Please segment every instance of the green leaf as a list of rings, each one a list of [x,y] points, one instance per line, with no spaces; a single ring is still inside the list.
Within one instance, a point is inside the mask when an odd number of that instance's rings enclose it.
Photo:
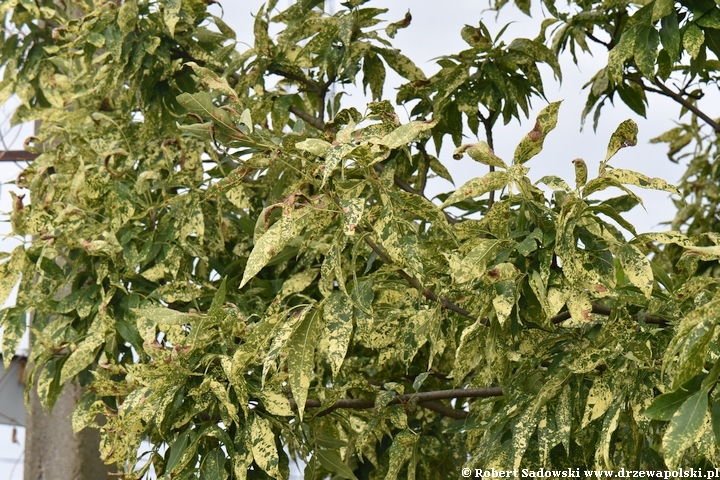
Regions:
[[[380,101],[383,97],[383,89],[386,76],[386,72],[384,64],[380,58],[374,52],[370,52],[364,57],[363,64],[363,90],[364,94],[367,94],[367,86],[370,86],[371,95],[373,100]]]
[[[716,446],[720,446],[720,400],[716,400],[713,404],[711,417],[712,423],[712,427]]]
[[[192,444],[197,432],[190,429],[184,430],[170,446],[170,453],[166,469],[167,472],[171,473],[185,466],[181,463],[181,459],[186,456],[188,449],[188,445]]]
[[[313,371],[315,365],[314,356],[319,327],[319,315],[314,309],[311,314],[306,316],[302,323],[293,334],[287,345],[288,381],[298,408],[299,417],[302,420]]]
[[[680,51],[681,35],[679,27],[679,23],[677,13],[673,12],[662,18],[660,32],[660,39],[664,49],[666,50],[670,57],[671,61],[675,62],[679,60],[680,56]]]
[[[555,128],[559,109],[561,102],[553,102],[544,108],[537,117],[534,128],[521,141],[516,148],[513,161],[514,164],[523,164],[539,153],[542,149],[547,134]]]
[[[430,155],[430,166],[431,170],[435,172],[438,176],[446,180],[454,185],[454,182],[450,174],[444,165],[434,156]]]
[[[489,172],[489,173],[482,177],[472,179],[463,185],[454,192],[444,201],[440,207],[444,209],[446,207],[470,198],[475,198],[491,191],[499,190],[507,186],[509,179],[508,173],[504,171]]]
[[[646,116],[646,102],[647,100],[644,92],[640,86],[631,82],[630,84],[618,84],[616,88],[619,95],[623,102],[631,108],[635,112],[644,117]],[[660,62],[660,56],[657,61]],[[658,66],[658,71],[661,69]]]
[[[341,456],[335,450],[316,449],[315,454],[323,468],[324,468],[330,472],[339,475],[341,478],[357,480],[357,478],[349,467],[342,460]]]
[[[562,80],[562,74],[557,55],[551,50],[540,42],[524,38],[516,38],[507,47],[509,51],[515,51],[523,53],[529,56],[534,62],[543,62],[547,64],[551,67],[556,78],[560,81]]]
[[[671,469],[676,469],[686,450],[692,446],[698,436],[702,431],[702,427],[708,408],[708,390],[702,389],[690,396],[678,409],[673,416],[665,432],[662,442],[666,465]]]
[[[264,471],[273,478],[280,478],[279,461],[279,457],[275,442],[275,436],[270,425],[269,421],[257,415],[253,415],[250,427],[250,433],[252,448],[252,452],[255,463]]]
[[[224,480],[228,478],[225,468],[225,464],[227,460],[226,454],[219,448],[208,453],[200,469],[200,480]]]
[[[654,399],[652,404],[643,412],[643,415],[652,419],[666,421],[670,421],[675,413],[684,402],[692,395],[700,390],[702,379],[700,374],[674,391],[660,395]]]

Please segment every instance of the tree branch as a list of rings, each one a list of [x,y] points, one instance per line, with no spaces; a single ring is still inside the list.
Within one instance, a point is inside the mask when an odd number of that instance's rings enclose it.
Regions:
[[[421,142],[417,142],[417,147],[422,157],[422,165],[419,169],[419,181],[420,183],[418,187],[419,192],[423,195],[427,184],[427,177],[429,172],[430,164],[430,159],[425,147],[425,144]]]
[[[470,413],[457,410],[435,402],[442,400],[465,398],[486,398],[503,396],[502,387],[484,387],[481,388],[454,389],[399,395],[391,400],[387,405],[393,405],[409,403],[413,403],[453,418],[464,419],[468,417]],[[375,408],[375,398],[361,398],[357,399],[341,399],[326,407],[315,416],[324,416],[338,409],[350,409],[361,410]],[[305,403],[305,408],[319,408],[323,407],[322,401],[315,399],[308,399]],[[291,408],[297,409],[297,403],[290,397]]]
[[[456,305],[452,301],[445,297],[440,298],[434,291],[424,288],[419,280],[409,274],[402,269],[397,269],[398,274],[426,298],[432,301],[440,303],[443,308],[447,309],[471,319],[477,318],[468,311]],[[641,320],[647,324],[652,324],[664,326],[669,323],[666,319],[659,317],[642,313],[631,315],[634,320]],[[370,248],[388,265],[393,265],[393,260],[367,235],[363,238]],[[591,313],[602,315],[610,315],[611,311],[610,307],[605,306],[593,303]],[[564,311],[551,318],[551,323],[558,324],[570,319],[571,315],[569,311]],[[484,325],[489,326],[490,322],[490,318],[483,318],[479,321]]]
[[[269,69],[269,73],[278,75],[283,77],[289,80],[292,80],[303,84],[311,90],[316,92],[320,92],[324,88],[323,84],[321,84],[313,80],[303,76],[277,68]]]
[[[612,49],[611,45],[610,47],[610,42],[606,42],[601,40],[596,37],[591,33],[587,31],[585,33],[587,38],[596,43],[602,45],[606,47],[608,51]]]
[[[409,274],[401,269],[397,269],[398,274],[425,297],[434,302],[439,302],[442,307],[449,310],[471,319],[477,318],[466,310],[456,305],[452,301],[445,297],[441,298],[433,291],[423,287],[419,280]],[[394,265],[392,259],[371,239],[367,235],[363,238],[370,248],[388,265]]]
[[[422,196],[422,193],[418,190],[414,188],[407,182],[398,176],[394,176],[393,180],[396,186],[397,186],[403,190],[414,195],[418,195]],[[376,163],[372,166],[376,172],[381,173],[384,171],[384,167],[381,163]]]
[[[395,175],[393,179],[395,185],[399,188],[411,194],[425,197],[422,192],[414,188],[407,182],[401,178]],[[449,224],[456,224],[459,220],[447,213],[448,212],[443,212]],[[381,173],[384,171],[384,167],[381,163],[376,163],[372,166],[376,172]]]
[[[695,105],[678,93],[673,91],[661,82],[659,78],[655,76],[653,83],[657,88],[657,90],[646,85],[642,82],[639,82],[643,89],[669,97],[706,122],[716,133],[720,133],[720,123],[714,120],[702,111]]]
[[[289,111],[295,115],[319,130],[324,131],[325,124],[321,119],[314,116],[300,109],[293,106],[289,106]]]
[[[654,324],[663,326],[669,324],[666,319],[659,317],[642,313],[634,314],[631,317],[636,320],[640,319],[648,324]],[[609,307],[593,303],[591,313],[608,316],[611,312],[611,308]],[[565,311],[551,318],[551,322],[554,324],[562,323],[562,322],[571,318],[571,315],[569,311]]]

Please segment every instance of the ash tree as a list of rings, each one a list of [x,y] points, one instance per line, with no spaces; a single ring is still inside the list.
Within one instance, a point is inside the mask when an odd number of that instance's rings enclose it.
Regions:
[[[4,361],[11,359],[32,312],[32,373],[44,405],[51,408],[68,379],[85,387],[72,419],[75,428],[100,428],[102,458],[129,479],[147,477],[151,468],[159,478],[286,478],[293,459],[305,465],[305,478],[457,478],[462,468],[552,468],[655,469],[720,466],[720,411],[717,389],[720,364],[715,332],[720,308],[717,273],[718,243],[717,121],[710,117],[701,93],[716,83],[720,45],[720,6],[707,0],[684,1],[543,3],[548,13],[536,38],[505,38],[480,22],[459,31],[468,48],[438,59],[439,71],[430,77],[391,44],[412,21],[411,15],[387,21],[381,2],[350,0],[334,15],[323,12],[324,1],[301,0],[283,11],[271,0],[255,16],[253,46],[237,45],[233,30],[201,0],[4,0],[0,5],[2,24],[0,103],[14,94],[21,100],[14,122],[41,121],[40,132],[25,143],[38,156],[15,181],[29,196],[14,195],[10,218],[14,233],[25,240],[0,266],[1,301],[19,281],[17,304],[1,311]],[[612,166],[612,158],[637,143],[637,127],[631,119],[620,124],[603,152],[570,152],[604,158],[596,173],[576,158],[574,178],[547,176],[534,183],[527,176],[546,142],[561,141],[553,132],[562,103],[545,99],[540,64],[560,80],[559,57],[589,50],[592,43],[608,51],[608,64],[589,80],[586,116],[618,98],[642,116],[652,95],[667,95],[681,106],[678,126],[655,140],[669,143],[671,159],[690,162],[679,188],[663,180]],[[674,193],[679,210],[671,231],[640,233],[622,215],[642,203],[635,186]],[[545,106],[518,143],[512,159],[494,154],[493,131],[514,120],[525,121],[532,101]],[[424,193],[434,176],[453,181],[445,165],[465,156],[477,162],[477,177],[431,199]],[[344,108],[342,93],[348,85],[361,85],[368,97],[367,109]],[[404,79],[394,100],[382,97],[388,68]],[[410,109],[410,121],[401,122],[395,105]],[[529,15],[529,0],[515,5]]]

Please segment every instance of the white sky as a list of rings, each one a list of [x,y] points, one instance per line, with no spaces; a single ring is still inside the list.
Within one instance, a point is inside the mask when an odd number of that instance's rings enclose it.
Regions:
[[[649,120],[643,119],[619,102],[605,107],[597,133],[592,132],[592,119],[588,120],[585,130],[580,133],[580,116],[587,94],[580,89],[606,62],[607,53],[598,48],[595,57],[582,56],[578,67],[572,64],[569,54],[563,62],[563,84],[558,86],[548,67],[541,67],[548,101],[563,100],[557,127],[547,138],[544,151],[528,163],[531,178],[535,180],[550,173],[563,177],[571,185],[575,183],[571,160],[580,156],[587,162],[591,179],[596,174],[598,163],[604,158],[609,137],[621,121],[631,118],[639,124],[638,146],[622,150],[610,161],[613,166],[630,169],[675,183],[685,170],[685,165],[674,165],[666,159],[664,145],[649,145],[648,140],[673,127],[679,111],[678,106],[666,98],[650,94]],[[528,18],[508,5],[495,22],[495,12],[486,11],[487,2],[474,0],[376,0],[365,6],[390,8],[384,18],[389,22],[400,20],[409,9],[413,17],[411,27],[398,31],[393,45],[412,59],[429,76],[439,69],[432,59],[442,55],[455,53],[467,47],[459,33],[464,24],[476,25],[481,18],[494,35],[505,23],[514,22],[503,35],[507,43],[515,37],[535,38],[543,13],[535,1],[534,18]],[[672,219],[675,209],[668,194],[637,190],[644,200],[646,211],[638,207],[626,216],[639,232],[666,229],[658,223]],[[223,0],[224,20],[235,29],[240,43],[253,44],[252,16],[264,2],[260,0]],[[496,154],[509,162],[519,140],[532,128],[536,114],[547,104],[540,99],[535,99],[530,119],[505,125],[499,124],[494,129]],[[11,479],[12,461],[21,455],[25,432],[19,434],[20,444],[10,444],[10,428],[0,426],[0,478],[11,480],[22,478],[22,464],[16,467]],[[451,157],[453,146],[446,136],[440,158],[450,171],[458,186],[473,177],[485,175],[487,168],[470,160],[454,161]],[[350,95],[343,97],[347,107],[351,105],[363,111],[367,101],[359,88],[354,92],[348,89]],[[0,165],[0,181],[6,182],[15,178],[20,168],[3,161]],[[390,69],[384,95],[392,100],[400,80]],[[3,185],[0,195],[0,212],[10,211],[9,185]],[[453,187],[441,180],[432,185],[431,195],[449,190]],[[0,250],[8,251],[18,244],[16,240],[0,240]],[[31,131],[25,130],[11,148],[22,149],[22,141]],[[10,228],[4,215],[0,227],[0,235],[6,235]],[[16,132],[8,132],[8,123],[2,123],[0,130],[5,136],[13,137]],[[7,108],[0,112],[0,123],[6,119]],[[278,7],[283,8],[293,2],[281,0]],[[403,109],[399,106],[398,113],[403,117]],[[478,141],[468,137],[465,142]],[[335,11],[328,5],[327,11]]]

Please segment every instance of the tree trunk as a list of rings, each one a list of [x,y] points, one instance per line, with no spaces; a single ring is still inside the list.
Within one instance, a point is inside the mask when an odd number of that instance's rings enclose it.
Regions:
[[[99,449],[99,431],[87,428],[76,434],[72,433],[71,416],[77,402],[82,394],[82,390],[76,382],[67,382],[51,413],[47,414],[43,409],[35,388],[31,391],[29,414],[26,421],[24,480],[98,480],[107,478],[112,469],[100,460]]]

